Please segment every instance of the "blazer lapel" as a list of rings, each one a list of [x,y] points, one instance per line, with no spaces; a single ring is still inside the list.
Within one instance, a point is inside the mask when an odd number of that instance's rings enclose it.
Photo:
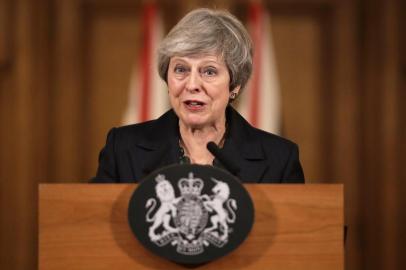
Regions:
[[[246,141],[243,145],[232,142],[230,139],[225,145],[223,149],[227,157],[232,157],[233,160],[236,166],[238,166],[239,170],[236,176],[244,182],[251,182],[255,183],[260,182],[262,178],[268,167],[260,142]]]
[[[237,175],[243,182],[260,182],[264,174],[268,168],[267,158],[260,142],[257,137],[252,134],[252,128],[248,122],[232,108],[230,106],[227,110],[227,118],[229,127],[229,131],[224,144],[223,150],[228,157],[232,158],[240,169]]]
[[[142,178],[155,170],[165,166],[177,163],[179,158],[178,146],[179,140],[178,123],[178,119],[173,111],[171,110],[166,113],[155,121],[145,133],[141,140],[137,142],[133,149],[131,149],[130,154],[132,167],[135,177]]]

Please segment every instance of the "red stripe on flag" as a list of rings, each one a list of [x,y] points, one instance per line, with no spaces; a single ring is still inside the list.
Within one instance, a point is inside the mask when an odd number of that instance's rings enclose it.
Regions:
[[[252,23],[252,32],[254,48],[253,70],[254,70],[251,84],[252,84],[250,91],[251,91],[250,121],[253,126],[257,126],[258,121],[259,103],[259,87],[261,71],[262,41],[262,7],[257,3],[253,3],[250,8],[250,19]]]
[[[141,74],[142,101],[140,105],[140,121],[145,121],[149,119],[150,108],[150,92],[151,74],[150,70],[151,64],[151,56],[152,36],[153,36],[152,32],[154,28],[155,19],[156,13],[156,7],[153,3],[144,5],[143,20],[144,25],[143,30],[143,46],[142,50],[140,71],[142,75]]]

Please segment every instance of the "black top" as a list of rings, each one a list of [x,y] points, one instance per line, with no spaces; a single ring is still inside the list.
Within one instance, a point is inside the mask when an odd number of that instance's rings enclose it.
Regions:
[[[99,156],[99,165],[96,177],[91,181],[98,183],[132,183],[136,182],[155,170],[164,166],[179,163],[180,158],[179,143],[179,133],[178,118],[173,110],[169,110],[158,119],[137,124],[111,129],[107,137],[107,141]],[[297,145],[290,141],[270,133],[254,128],[237,112],[230,105],[226,111],[226,115],[228,127],[223,148],[224,153],[239,169],[236,176],[246,183],[304,183],[304,177],[299,158]],[[215,160],[214,164],[219,163]]]

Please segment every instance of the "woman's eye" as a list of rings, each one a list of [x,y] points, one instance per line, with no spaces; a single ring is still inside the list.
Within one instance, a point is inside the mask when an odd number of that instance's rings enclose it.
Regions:
[[[186,68],[182,66],[175,66],[174,71],[176,73],[182,73],[186,72]]]
[[[205,74],[203,75],[210,76],[215,76],[217,74],[217,70],[213,68],[209,68],[205,69],[203,73]]]

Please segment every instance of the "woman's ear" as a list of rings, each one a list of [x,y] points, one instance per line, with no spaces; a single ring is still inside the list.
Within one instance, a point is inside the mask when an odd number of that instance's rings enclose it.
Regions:
[[[233,100],[238,96],[239,92],[241,87],[240,86],[236,86],[231,92],[230,90],[230,99]]]
[[[240,85],[236,86],[233,90],[233,92],[235,92],[238,96],[241,86]]]

